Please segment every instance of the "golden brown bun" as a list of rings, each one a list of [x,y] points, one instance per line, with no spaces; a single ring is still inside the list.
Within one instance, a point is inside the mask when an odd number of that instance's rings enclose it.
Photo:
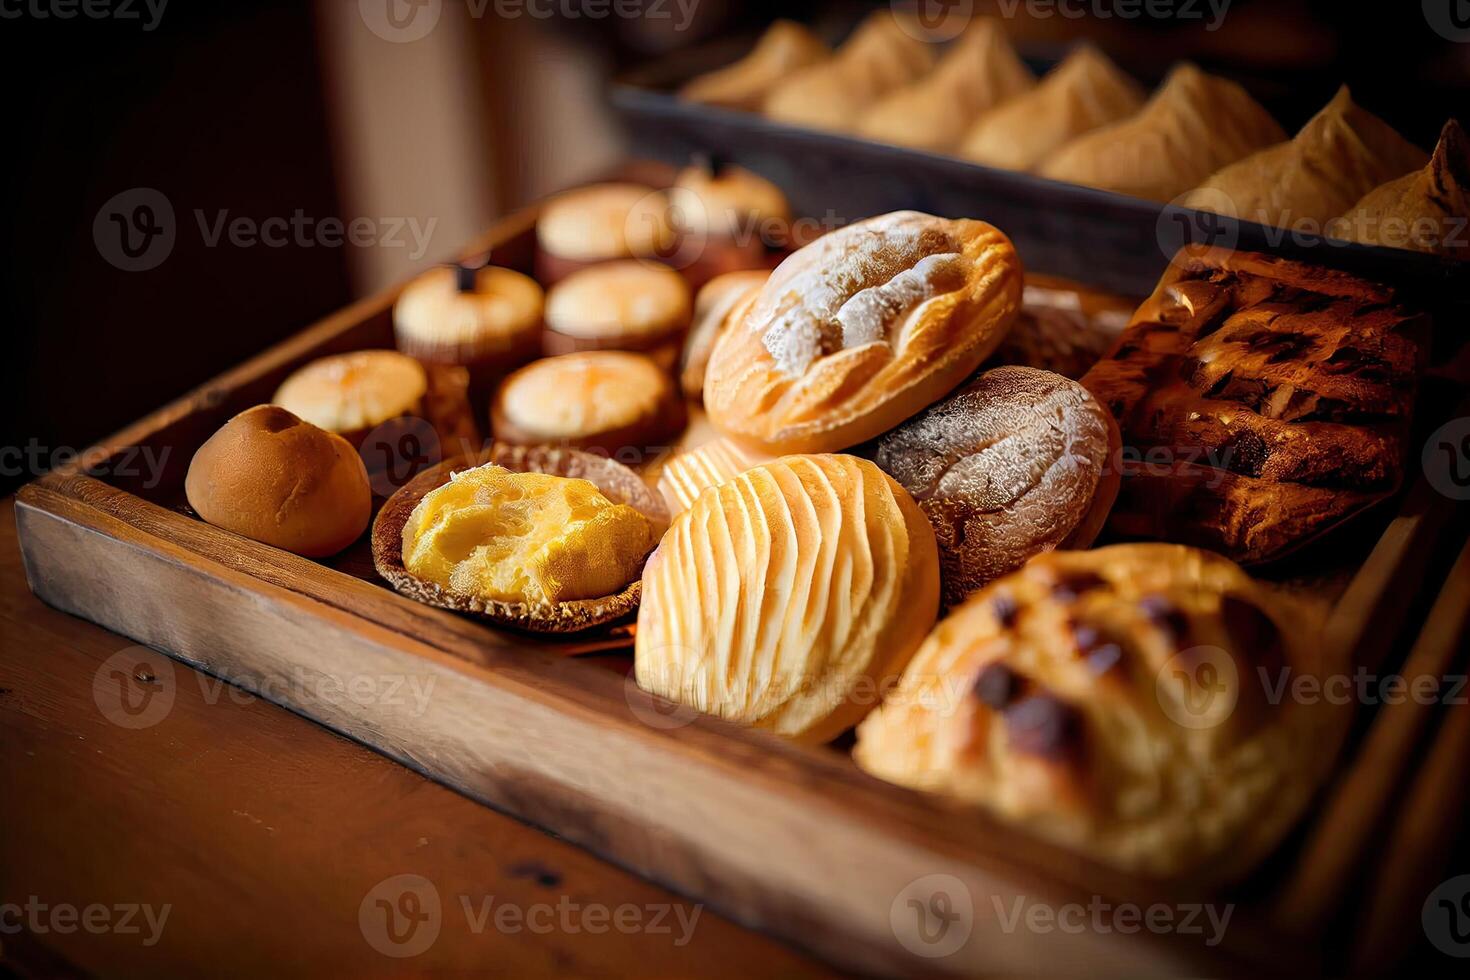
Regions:
[[[1286,133],[1237,83],[1204,73],[1189,63],[1175,68],[1162,86],[1136,116],[1092,131],[1066,144],[1037,169],[1040,176],[1167,203],[1197,185],[1215,171],[1257,150],[1286,140]]]
[[[923,76],[933,64],[934,54],[930,46],[919,38],[917,29],[906,30],[892,13],[883,10],[869,15],[832,58],[792,73],[773,88],[764,102],[764,114],[780,122],[820,129],[851,130],[857,123],[863,111],[886,94]]]
[[[702,287],[696,297],[692,323],[680,362],[680,384],[685,397],[696,400],[702,399],[705,372],[718,336],[743,303],[754,298],[770,276],[769,270],[744,270],[724,274],[713,279]]]
[[[551,257],[575,263],[586,263],[617,259],[648,257],[666,254],[671,247],[674,233],[669,223],[667,199],[664,194],[644,185],[628,183],[602,183],[579,188],[557,195],[543,207],[536,224],[538,258]],[[538,271],[538,278],[548,284],[565,275],[566,270],[549,279]]]
[[[691,299],[689,286],[680,274],[666,266],[639,260],[625,260],[595,265],[567,277],[551,289],[546,304],[547,350],[552,353],[567,353],[578,350],[649,350],[681,342],[691,317]]]
[[[938,598],[938,566],[932,529],[908,494],[870,462],[850,456],[791,456],[758,466],[701,494],[691,509],[678,516],[645,567],[635,655],[635,676],[641,688],[696,709],[812,743],[830,740],[870,711],[879,693],[900,672],[934,620]]]
[[[371,516],[372,493],[361,457],[345,439],[306,422],[281,407],[261,404],[234,417],[206,441],[193,455],[184,485],[188,504],[207,522],[255,540],[307,557],[324,557],[341,551],[361,536]]]
[[[951,607],[992,580],[1017,569],[1035,554],[1064,546],[1087,548],[1100,530],[1117,494],[1120,477],[1113,458],[1119,447],[1118,431],[1106,409],[1080,384],[1052,373],[1018,365],[991,369],[972,383],[879,439],[874,461],[909,491],[934,526],[939,547],[944,604]]]
[[[491,416],[493,436],[514,445],[549,445],[598,450],[632,466],[662,452],[685,424],[685,408],[668,373],[643,354],[618,351],[591,351],[541,359],[508,376],[495,395]]]
[[[777,268],[756,299],[719,336],[706,373],[704,404],[714,424],[725,432],[775,453],[836,451],[875,437],[942,396],[966,378],[1002,340],[1020,308],[1022,284],[1021,265],[1009,240],[991,225],[971,220],[952,221],[910,211],[879,216],[830,233],[790,256]]]
[[[697,77],[680,89],[679,99],[749,111],[758,111],[765,98],[778,83],[797,70],[826,60],[830,55],[829,48],[804,25],[783,19],[774,21],[747,55],[733,64]]]
[[[392,311],[397,349],[422,362],[466,366],[478,384],[533,357],[539,348],[544,296],[541,287],[529,277],[509,269],[486,266],[470,272],[445,267],[431,270],[412,282],[401,293]],[[460,274],[471,277],[474,289],[459,289]]]
[[[985,17],[977,19],[944,55],[932,72],[883,98],[864,114],[857,130],[859,134],[875,140],[930,150],[946,150],[957,144],[978,115],[1033,88],[1036,79],[1016,54],[997,18]]]
[[[1308,122],[1292,140],[1259,151],[1220,170],[1183,199],[1182,205],[1222,213],[1228,216],[1269,225],[1286,225],[1309,220],[1317,229],[1346,210],[1370,190],[1391,179],[1422,168],[1428,159],[1424,152],[1401,137],[1388,124],[1355,104],[1345,84],[1331,101]]]
[[[986,165],[1021,171],[1033,169],[1064,144],[1099,127],[1120,121],[1140,111],[1146,97],[1143,89],[1096,48],[1084,42],[1032,89],[976,117],[959,145],[959,155]]]
[[[1355,242],[1396,247],[1465,259],[1470,258],[1470,161],[1470,140],[1456,120],[1446,122],[1433,155],[1425,167],[1369,192],[1330,227],[1331,235]]]
[[[1281,678],[1321,677],[1325,670],[1317,630],[1303,623],[1305,611],[1281,604],[1227,559],[1180,545],[1119,545],[1088,552],[1050,552],[985,588],[937,626],[879,709],[859,725],[855,760],[880,778],[973,802],[1037,835],[1124,868],[1154,876],[1240,877],[1279,842],[1317,788],[1340,742],[1345,714],[1325,699],[1306,702],[1268,696]]]
[[[656,484],[672,514],[681,513],[691,507],[694,501],[705,489],[725,482],[745,471],[772,458],[725,437],[717,437],[694,448],[676,452],[664,465]]]
[[[395,351],[367,350],[319,358],[298,369],[281,384],[271,401],[315,426],[354,438],[391,419],[420,413],[429,387],[429,379],[423,365],[413,358]]]

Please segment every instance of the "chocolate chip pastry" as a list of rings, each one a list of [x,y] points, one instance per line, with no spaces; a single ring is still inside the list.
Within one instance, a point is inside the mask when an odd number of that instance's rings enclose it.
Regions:
[[[1253,253],[1190,245],[1177,256],[1151,298],[1140,308],[1110,354],[1081,380],[1114,415],[1122,431],[1123,487],[1108,526],[1120,536],[1161,539],[1209,547],[1247,564],[1272,560],[1356,514],[1399,486],[1418,375],[1425,356],[1428,322],[1424,315],[1399,303],[1392,290],[1344,273]]]
[[[934,628],[880,708],[859,726],[854,756],[861,767],[886,780],[978,803],[1005,821],[1114,865],[1154,876],[1186,876],[1212,880],[1241,875],[1282,838],[1324,776],[1343,732],[1343,712],[1325,700],[1306,701],[1272,695],[1282,676],[1322,675],[1321,646],[1294,607],[1286,607],[1227,559],[1183,546],[1135,543],[1082,552],[1048,552],[982,590]]]

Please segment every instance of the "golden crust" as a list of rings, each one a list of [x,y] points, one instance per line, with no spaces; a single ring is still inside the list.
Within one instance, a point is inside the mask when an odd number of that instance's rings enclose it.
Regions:
[[[1010,241],[991,225],[971,220],[952,221],[914,212],[895,212],[852,225],[822,237],[789,257],[778,267],[760,293],[720,335],[705,375],[704,403],[712,421],[723,431],[776,453],[837,451],[877,436],[942,396],[970,375],[1003,339],[1021,306],[1022,270]]]
[[[904,665],[933,621],[938,601],[938,568],[933,531],[908,494],[872,463],[850,456],[789,456],[756,467],[702,493],[689,510],[678,516],[647,564],[637,634],[635,673],[639,687],[694,708],[811,743],[829,740],[861,718]]]
[[[342,434],[361,434],[383,422],[419,411],[429,390],[429,377],[423,365],[407,355],[387,350],[367,350],[323,357],[310,362],[287,377],[272,397],[272,403],[281,406],[305,421],[331,432]]]
[[[1335,237],[1356,242],[1395,247],[1470,260],[1470,140],[1456,119],[1446,122],[1429,163],[1419,170],[1371,190],[1346,213],[1334,221],[1328,232]]]
[[[1346,713],[1322,699],[1310,704],[1271,696],[1281,678],[1320,677],[1335,666],[1322,663],[1316,629],[1226,559],[1186,547],[1158,544],[1044,554],[978,593],[935,628],[881,707],[859,726],[854,758],[866,770],[888,780],[974,802],[1027,830],[1115,865],[1154,876],[1217,879],[1242,876],[1281,840],[1320,784],[1345,732]]]

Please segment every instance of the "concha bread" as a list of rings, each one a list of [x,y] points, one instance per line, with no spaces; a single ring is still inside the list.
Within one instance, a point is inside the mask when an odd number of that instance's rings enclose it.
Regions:
[[[768,460],[768,456],[754,451],[726,437],[718,437],[694,448],[676,453],[664,466],[660,473],[657,486],[672,513],[677,514],[689,509],[704,490],[728,481],[742,472]]]
[[[959,155],[987,165],[1022,171],[1032,170],[1065,143],[1099,127],[1123,120],[1139,111],[1146,99],[1142,88],[1094,46],[1085,43],[1070,54],[1034,88],[982,113],[974,120],[959,146]]]
[[[1022,267],[1006,235],[982,221],[945,219],[907,210],[879,216],[825,235],[783,260],[756,298],[720,334],[705,375],[704,402],[713,423],[723,431],[774,453],[838,451],[876,436],[938,399],[967,377],[1003,339],[1021,306]]]
[[[1064,145],[1037,170],[1041,176],[1166,203],[1195,187],[1220,168],[1265,147],[1284,141],[1287,136],[1274,119],[1235,82],[1207,74],[1187,62],[1174,69],[1141,111],[1128,119],[1094,130]]]
[[[1269,685],[1324,675],[1320,640],[1295,606],[1283,606],[1228,559],[1174,544],[1124,544],[1090,551],[1047,553],[975,595],[934,629],[882,706],[860,725],[854,755],[860,766],[883,779],[973,802],[1028,831],[1121,867],[1155,876],[1240,877],[1282,838],[1319,784],[1340,742],[1345,715],[1325,700],[1272,699]]]
[[[755,467],[699,495],[692,508],[678,516],[645,567],[635,653],[635,679],[643,689],[702,711],[807,742],[826,742],[860,719],[874,705],[879,693],[900,672],[934,620],[938,602],[938,563],[933,531],[908,494],[870,462],[845,455],[790,456]]]
[[[1262,224],[1287,226],[1304,221],[1312,222],[1314,230],[1344,212],[1373,188],[1425,166],[1428,156],[1397,133],[1387,123],[1356,104],[1345,84],[1331,101],[1309,121],[1292,140],[1259,151],[1220,170],[1184,198],[1182,204]]]

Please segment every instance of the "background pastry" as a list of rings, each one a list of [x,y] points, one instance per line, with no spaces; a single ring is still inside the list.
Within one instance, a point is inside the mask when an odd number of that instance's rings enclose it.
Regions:
[[[764,270],[748,270],[727,273],[709,281],[699,291],[695,299],[692,322],[680,361],[680,385],[685,397],[695,400],[702,399],[706,368],[719,334],[743,302],[754,297],[769,278],[769,272]]]
[[[1033,169],[1064,144],[1099,127],[1125,119],[1139,111],[1146,99],[1143,89],[1093,45],[1084,43],[1073,51],[1032,89],[986,111],[973,120],[958,148],[959,155],[986,165],[1022,171]]]
[[[499,388],[492,406],[492,430],[496,438],[517,445],[551,445],[598,450],[630,465],[637,465],[666,448],[684,425],[685,409],[671,376],[645,355],[618,351],[591,351],[541,359],[511,374]]]
[[[774,22],[763,34],[753,49],[737,62],[693,79],[680,90],[679,97],[685,100],[750,111],[758,111],[765,97],[778,83],[797,70],[827,59],[831,54],[825,43],[802,24],[782,19]]]
[[[1470,142],[1457,120],[1446,122],[1429,163],[1418,171],[1389,182],[1367,194],[1329,228],[1332,236],[1361,243],[1389,246],[1461,258],[1470,258]]]
[[[1049,372],[1020,366],[997,367],[881,438],[873,459],[911,493],[934,527],[939,548],[943,602],[953,606],[988,582],[1019,567],[1033,555],[1059,547],[1087,548],[1101,529],[1118,490],[1119,474],[1113,458],[1119,446],[1116,427],[1108,413],[1082,385]]]
[[[678,516],[645,567],[635,653],[635,674],[639,687],[702,711],[809,742],[828,741],[862,717],[888,682],[899,673],[933,622],[938,600],[938,568],[932,529],[907,493],[870,462],[849,456],[797,456],[760,465],[700,495],[691,509]]]
[[[548,286],[589,265],[611,260],[633,258],[655,258],[670,254],[676,241],[669,219],[666,194],[644,185],[629,183],[601,183],[578,188],[556,196],[544,205],[537,221],[536,279]]]
[[[664,367],[670,370],[678,357],[691,318],[691,299],[689,286],[679,273],[663,265],[635,260],[599,264],[572,274],[552,288],[546,300],[544,347],[550,355],[583,350],[634,350],[647,352]]]
[[[399,350],[420,361],[465,366],[477,393],[487,393],[497,376],[535,356],[539,352],[544,301],[543,289],[531,278],[512,270],[491,266],[478,267],[465,265],[429,270],[405,288],[393,308],[395,340]]]
[[[1318,228],[1345,211],[1370,190],[1387,181],[1422,168],[1428,159],[1424,152],[1404,139],[1387,124],[1353,102],[1348,86],[1343,85],[1329,104],[1309,120],[1291,141],[1258,151],[1220,170],[1182,200],[1183,206],[1226,212],[1232,217],[1274,226],[1309,220]]]
[[[716,343],[705,378],[704,403],[713,423],[727,433],[776,453],[836,451],[872,438],[936,400],[966,378],[1001,341],[1015,317],[1021,298],[1021,267],[1010,241],[994,227],[979,221],[943,219],[910,211],[879,216],[829,233],[784,260],[755,299],[723,331]]]
[[[671,221],[676,231],[704,242],[708,240],[760,248],[766,240],[785,241],[791,216],[790,208],[784,193],[773,183],[753,171],[733,165],[718,166],[696,165],[681,169],[669,193]]]
[[[686,450],[678,451],[664,464],[658,478],[657,487],[673,515],[687,510],[705,489],[726,482],[741,473],[772,458],[725,437],[719,437]]]
[[[1314,791],[1334,756],[1345,716],[1327,700],[1270,699],[1260,676],[1322,677],[1321,644],[1295,608],[1285,609],[1235,565],[1218,556],[1174,545],[1120,545],[1087,552],[1054,552],[1037,557],[1019,571],[988,586],[937,626],[881,707],[859,726],[854,758],[864,769],[891,781],[968,800],[1036,834],[1131,870],[1157,876],[1240,877],[1283,837]]]
[[[1095,130],[1064,145],[1037,169],[1041,176],[1166,203],[1198,185],[1212,173],[1254,151],[1286,140],[1286,133],[1237,83],[1204,73],[1190,63],[1175,67],[1159,90],[1136,116]]]
[[[309,423],[357,442],[376,426],[399,417],[420,414],[429,388],[429,379],[424,367],[414,358],[394,351],[370,350],[325,357],[311,362],[289,376],[274,394],[272,401]]]
[[[355,449],[344,438],[307,423],[279,406],[260,405],[235,416],[199,447],[191,461],[185,480],[185,493],[190,506],[203,520],[244,536],[307,557],[322,557],[338,553],[356,540],[366,528],[371,515],[372,495],[366,470]]]
[[[929,45],[918,39],[919,32],[905,30],[891,12],[881,11],[868,15],[831,59],[794,72],[771,90],[764,103],[765,114],[777,121],[820,129],[852,130],[864,110],[886,94],[922,76],[933,64],[934,55]]]
[[[1081,381],[1114,414],[1131,457],[1109,525],[1116,534],[1206,546],[1248,564],[1275,559],[1389,494],[1400,484],[1419,371],[1426,356],[1427,318],[1384,287],[1344,273],[1266,255],[1189,245],[1181,251],[1108,357],[1097,363]]]
[[[956,145],[979,114],[1027,91],[1035,85],[1035,77],[1016,54],[997,18],[983,17],[973,22],[928,75],[884,97],[864,114],[857,130],[861,135],[884,142],[932,150],[944,150]]]
[[[1061,278],[1026,273],[1022,308],[1013,326],[987,363],[992,366],[1015,364],[1044,369],[1074,379],[1079,378],[1111,348],[1139,304],[1137,299],[1097,290]]]

